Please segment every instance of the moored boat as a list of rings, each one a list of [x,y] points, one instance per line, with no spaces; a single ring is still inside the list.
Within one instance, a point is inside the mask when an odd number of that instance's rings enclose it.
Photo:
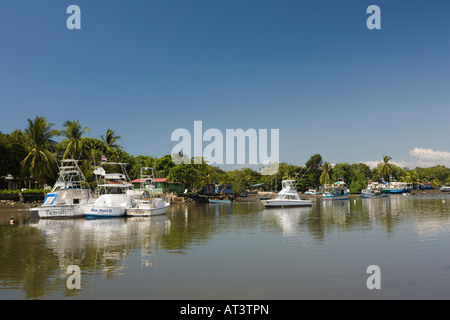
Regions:
[[[442,192],[450,192],[450,187],[449,185],[445,185],[441,187],[440,190]]]
[[[126,164],[117,162],[107,162],[109,163],[104,163],[93,172],[100,177],[97,189],[99,195],[93,204],[84,208],[84,213],[87,218],[107,218],[124,216],[127,208],[133,205],[136,201],[136,194],[132,188],[133,187],[127,174],[125,168]],[[115,165],[120,167],[122,172],[120,173],[106,173],[103,167],[106,165]]]
[[[32,210],[37,212],[39,218],[67,218],[84,216],[84,207],[91,205],[94,201],[94,196],[81,170],[78,165],[78,160],[70,159],[63,159],[59,169],[59,176],[55,184],[49,193],[47,193],[42,205]]]
[[[233,200],[225,199],[209,199],[209,201],[208,199],[209,203],[231,203],[232,201]]]
[[[305,200],[300,198],[296,189],[294,185],[294,180],[282,180],[282,189],[277,195],[274,199],[265,200],[261,202],[267,207],[285,207],[306,206],[312,206],[312,200]]]
[[[382,192],[382,188],[380,183],[376,182],[369,181],[369,182],[366,188],[361,191],[361,194],[363,198],[377,198],[386,197],[389,195],[387,194]]]
[[[382,193],[383,192],[384,193],[401,194],[406,192],[410,192],[413,188],[411,183],[402,182],[398,182],[391,176],[389,180],[389,183],[383,183]]]
[[[322,192],[314,189],[309,189],[309,190],[304,192],[304,194],[311,195],[318,195],[322,194]]]
[[[325,185],[323,188],[324,191],[322,196],[323,200],[347,200],[349,195],[349,190],[346,185],[342,178],[340,179],[332,185]]]
[[[136,195],[136,200],[131,206],[126,208],[126,216],[147,216],[164,215],[167,211],[170,206],[170,202],[163,199],[161,195],[154,185],[154,172],[153,168],[149,167],[142,167],[140,171],[140,186],[139,190]]]

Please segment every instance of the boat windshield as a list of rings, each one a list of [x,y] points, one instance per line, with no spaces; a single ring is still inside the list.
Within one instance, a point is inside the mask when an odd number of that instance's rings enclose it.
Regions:
[[[280,194],[274,199],[281,200],[295,200],[299,199],[294,195],[284,194]]]

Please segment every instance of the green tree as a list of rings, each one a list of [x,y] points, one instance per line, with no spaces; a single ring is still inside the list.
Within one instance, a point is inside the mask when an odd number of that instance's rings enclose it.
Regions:
[[[20,162],[27,156],[28,152],[26,141],[26,137],[24,133],[20,130],[15,130],[9,134],[2,134],[0,131],[0,177],[10,175],[17,179],[22,176],[22,172]]]
[[[117,139],[118,141],[121,137],[117,135],[116,134],[114,130],[108,129],[107,130],[105,136],[101,135],[101,139],[103,142],[107,150],[118,148],[119,146],[117,143]]]
[[[155,160],[155,162],[156,174],[158,178],[163,178],[167,177],[170,171],[175,165],[175,164],[172,160],[172,159],[171,155],[166,155],[162,157]]]
[[[331,182],[331,164],[328,162],[324,162],[322,166],[322,172],[319,179],[320,185],[324,186],[324,185],[332,183]]]
[[[200,187],[197,170],[191,165],[182,163],[176,165],[170,169],[167,178],[169,181],[180,182],[184,182],[188,190],[194,191]]]
[[[307,183],[305,186],[304,184],[305,190],[309,188],[316,188],[320,186],[320,184],[321,168],[323,163],[322,161],[322,157],[320,154],[316,154],[312,156],[311,156],[309,160],[305,163],[306,170],[308,170],[307,175],[306,173],[305,178]]]
[[[55,125],[52,123],[48,123],[46,118],[36,116],[34,120],[28,119],[28,127],[24,130],[29,149],[29,153],[21,163],[25,173],[28,172],[37,180],[41,188],[48,179],[55,178],[57,166],[55,157],[51,149],[56,146],[56,142],[51,139],[55,136],[59,135],[59,131],[51,128]]]
[[[64,122],[64,129],[61,133],[67,138],[60,142],[60,144],[65,150],[63,156],[64,160],[69,156],[75,159],[80,159],[82,153],[85,148],[83,142],[82,136],[84,133],[89,131],[89,128],[87,127],[82,128],[80,122],[72,120]]]

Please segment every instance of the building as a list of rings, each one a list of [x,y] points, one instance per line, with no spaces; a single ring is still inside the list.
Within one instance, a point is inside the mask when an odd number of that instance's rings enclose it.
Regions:
[[[12,190],[16,190],[18,189],[18,185],[17,181],[12,175],[8,174],[7,176],[1,177],[0,178],[0,189]]]
[[[165,194],[172,193],[183,193],[185,189],[185,184],[182,182],[172,182],[167,180],[167,178],[155,178],[154,180],[155,188],[160,192]],[[134,187],[134,189],[138,189],[140,188],[141,178],[139,178],[132,181],[131,181]]]

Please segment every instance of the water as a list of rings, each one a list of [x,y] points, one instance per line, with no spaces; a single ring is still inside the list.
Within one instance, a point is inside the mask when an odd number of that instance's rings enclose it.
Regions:
[[[351,198],[347,201],[325,202],[319,199],[315,200],[312,207],[285,209],[266,209],[258,202],[226,204],[199,204],[173,205],[166,216],[91,220],[82,219],[59,220],[30,218],[24,210],[0,209],[0,299],[216,299],[263,299],[267,300],[318,299],[450,299],[450,195],[437,193],[374,199]],[[381,289],[369,290],[365,282],[372,275],[366,272],[369,265],[379,265]],[[67,280],[72,274],[66,271],[71,264],[80,267],[80,289],[68,289]],[[8,223],[12,215],[16,221],[13,226]]]

